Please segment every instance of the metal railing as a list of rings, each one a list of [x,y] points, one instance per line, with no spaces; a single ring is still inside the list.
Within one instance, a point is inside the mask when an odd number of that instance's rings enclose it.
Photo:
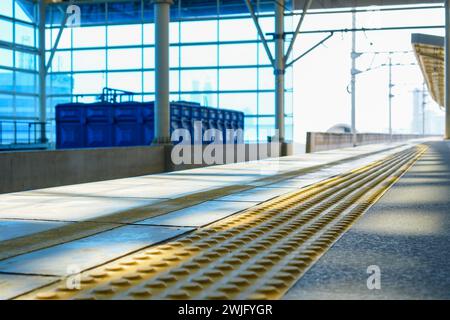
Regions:
[[[43,144],[41,140],[41,136],[43,125],[45,125],[48,136],[53,137],[52,122],[46,122],[19,120],[0,120],[0,147],[20,145],[26,145],[30,146],[30,147],[34,145]]]

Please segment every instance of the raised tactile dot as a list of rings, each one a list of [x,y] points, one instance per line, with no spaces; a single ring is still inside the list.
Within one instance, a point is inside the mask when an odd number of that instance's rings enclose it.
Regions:
[[[182,285],[181,288],[186,290],[193,291],[199,291],[203,289],[203,285],[202,287],[199,283],[189,283]]]
[[[239,273],[239,277],[250,279],[253,279],[258,277],[257,273],[256,273],[252,271],[243,271]]]
[[[252,294],[247,297],[248,300],[267,300],[267,296],[265,294],[255,293],[256,294]]]
[[[116,279],[118,280],[114,280],[110,282],[111,285],[116,286],[127,286],[131,285],[130,281],[129,281],[125,279]]]
[[[208,270],[204,272],[204,275],[212,277],[221,277],[225,274],[219,270]]]
[[[270,279],[267,283],[268,285],[273,286],[279,288],[283,288],[287,286],[286,282],[278,279]]]
[[[211,300],[225,300],[229,299],[228,295],[224,294],[226,293],[216,292],[218,293],[212,293],[207,295],[206,298],[206,299]]]
[[[176,256],[170,256],[172,257],[167,257],[163,259],[163,260],[171,262],[175,261],[179,261],[180,259],[180,257]]]
[[[201,263],[210,263],[212,260],[210,258],[206,257],[197,257],[193,260],[196,262]]]
[[[133,258],[133,259],[138,260],[147,260],[150,258],[146,255],[138,255],[134,257]]]
[[[131,280],[137,280],[142,279],[142,276],[137,273],[131,273],[133,274],[128,274],[123,276],[124,279]]]
[[[221,263],[223,264],[219,264],[215,267],[219,270],[232,270],[233,268],[233,266],[229,264],[225,263]]]
[[[162,251],[158,250],[148,250],[150,251],[146,251],[145,254],[150,255],[161,255],[162,253]]]
[[[83,284],[90,284],[95,282],[95,279],[93,277],[87,276],[83,276],[80,281]]]
[[[191,280],[194,282],[196,282],[202,284],[208,284],[213,282],[213,281],[210,277],[202,276],[201,277],[197,277]]]
[[[179,269],[175,269],[171,271],[172,274],[177,275],[185,275],[189,274],[189,270],[184,268],[177,268]]]
[[[166,267],[170,265],[166,262],[162,261],[160,262],[156,262],[151,264],[151,266],[156,267]]]
[[[193,269],[197,269],[201,267],[199,263],[191,262],[187,262],[182,265],[183,267],[191,270]]]
[[[238,287],[235,285],[230,284],[228,285],[223,285],[218,288],[218,291],[221,291],[229,293],[234,293],[239,291],[239,287]]]
[[[97,288],[92,291],[95,294],[103,294],[108,295],[106,294],[111,294],[115,293],[115,291],[112,287],[108,286],[107,287],[103,287]]]
[[[259,287],[258,292],[266,294],[270,294],[277,293],[278,291],[278,289],[274,286],[264,286],[260,288]]]
[[[94,278],[104,278],[108,276],[108,273],[107,272],[99,271],[92,271],[94,272],[90,272],[89,275]]]
[[[166,282],[173,282],[177,281],[177,277],[173,275],[168,274],[166,275],[162,275],[158,277],[158,280]]]
[[[289,273],[284,272],[280,272],[278,273],[273,277],[276,279],[287,280],[291,280],[295,278],[294,276]]]
[[[245,286],[250,284],[250,283],[247,279],[239,277],[236,277],[231,279],[230,278],[229,283],[238,285],[239,286]]]
[[[248,270],[258,272],[262,272],[266,270],[266,268],[264,266],[256,264],[257,265],[253,265],[248,268]]]
[[[190,296],[191,295],[187,292],[183,290],[179,290],[179,291],[174,292],[167,295],[168,298],[173,299],[188,299]]]
[[[138,289],[133,291],[128,294],[134,297],[141,298],[152,296],[151,295],[151,291],[146,289]]]
[[[137,272],[142,273],[152,273],[156,271],[156,269],[152,267],[141,267],[137,269]]]
[[[115,272],[119,271],[124,270],[124,268],[120,266],[109,266],[105,268],[105,270]]]
[[[58,297],[57,293],[53,292],[44,292],[36,295],[37,300],[38,299],[47,300],[57,299]]]
[[[137,263],[136,261],[132,260],[126,260],[128,261],[124,261],[120,262],[121,265],[128,266],[136,265]]]
[[[150,288],[166,288],[167,286],[167,284],[161,281],[152,281],[154,282],[150,282],[144,285],[147,287]]]

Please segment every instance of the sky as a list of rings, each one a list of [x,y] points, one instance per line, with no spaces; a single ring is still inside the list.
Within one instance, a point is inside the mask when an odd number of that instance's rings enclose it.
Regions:
[[[335,33],[331,39],[295,64],[293,72],[294,102],[294,141],[301,143],[305,141],[306,131],[325,131],[337,123],[349,124],[351,112],[351,96],[347,91],[351,78],[350,74],[351,66],[351,33]],[[357,74],[356,103],[356,126],[358,132],[388,132],[388,96],[389,72],[387,66]],[[373,52],[398,51],[411,51],[411,33],[424,33],[444,36],[444,29],[414,29],[414,30],[363,32],[357,33],[357,52],[365,52],[357,61],[357,70],[366,70],[388,62],[389,54],[373,54]],[[393,67],[393,132],[410,132],[413,106],[413,90],[417,88],[422,89],[423,78],[418,65]],[[444,21],[444,9],[429,9],[386,12],[374,11],[357,15],[357,27],[371,28],[376,27],[443,25]],[[351,14],[347,13],[334,14],[308,15],[304,23],[303,30],[318,30],[351,28]],[[304,51],[328,34],[300,34],[295,49],[297,54]],[[408,64],[416,63],[415,54],[411,53],[392,53],[392,63]],[[438,106],[429,99],[430,102],[427,107],[432,112],[443,114]]]

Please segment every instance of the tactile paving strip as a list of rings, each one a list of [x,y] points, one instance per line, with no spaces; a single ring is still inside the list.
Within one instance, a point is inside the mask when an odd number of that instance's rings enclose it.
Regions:
[[[66,283],[73,283],[73,279],[64,279],[57,283],[17,298],[22,299],[273,299],[280,298],[345,231],[425,152],[426,146],[417,146],[364,167],[274,199],[201,229],[177,240],[143,250],[81,274],[81,289],[69,289]]]

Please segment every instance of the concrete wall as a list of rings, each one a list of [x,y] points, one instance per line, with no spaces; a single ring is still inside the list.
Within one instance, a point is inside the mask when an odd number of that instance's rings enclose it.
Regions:
[[[82,183],[130,177],[207,166],[207,163],[174,165],[171,160],[172,146],[143,146],[139,147],[103,148],[93,149],[59,150],[0,152],[0,193],[14,192]],[[277,154],[263,152],[269,147],[266,143],[260,145],[245,145],[245,161],[277,156]],[[251,157],[250,149],[259,151]],[[238,147],[234,146],[234,155]],[[204,146],[202,150],[208,147]],[[226,150],[223,155],[226,156]]]
[[[316,132],[307,132],[306,153],[311,153],[321,151],[330,150],[348,147],[352,147],[352,134],[348,133],[338,133]],[[403,134],[396,134],[392,135],[392,141],[389,134],[361,133],[357,135],[357,145],[362,145],[380,143],[406,141],[406,140],[422,138],[424,137],[423,135]]]

